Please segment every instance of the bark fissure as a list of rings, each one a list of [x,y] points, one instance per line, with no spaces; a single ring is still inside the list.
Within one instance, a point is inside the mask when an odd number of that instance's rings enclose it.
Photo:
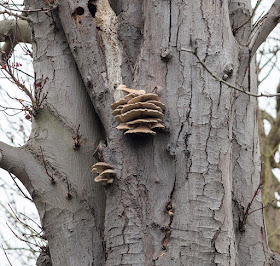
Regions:
[[[169,200],[164,211],[168,213],[169,217],[169,222],[167,228],[165,229],[166,231],[165,235],[162,241],[162,249],[168,252],[168,244],[169,244],[172,232],[172,224],[175,212],[175,210],[173,206],[173,195],[175,191],[176,181],[176,173],[174,177],[174,182],[173,187],[170,193]],[[160,255],[162,256],[164,253]],[[176,167],[176,164],[175,165]]]

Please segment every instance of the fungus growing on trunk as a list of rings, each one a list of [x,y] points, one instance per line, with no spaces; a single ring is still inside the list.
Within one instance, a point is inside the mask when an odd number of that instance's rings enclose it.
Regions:
[[[128,88],[124,85],[120,85],[117,89],[128,93],[127,95],[111,105],[112,114],[119,123],[120,121],[120,125],[116,127],[119,130],[125,131],[125,134],[131,134],[131,133],[144,135],[149,134],[154,135],[157,133],[151,129],[161,128],[165,128],[161,123],[163,116],[163,112],[165,109],[165,105],[161,103],[157,94],[151,93],[147,93],[143,90],[137,90]]]
[[[104,162],[99,162],[95,164],[94,163],[92,170],[93,173],[96,173],[96,171],[99,175],[94,179],[96,183],[97,182],[103,182],[109,184],[109,183],[113,183],[114,179],[114,178],[117,174],[116,173],[113,169],[114,169],[114,167]]]

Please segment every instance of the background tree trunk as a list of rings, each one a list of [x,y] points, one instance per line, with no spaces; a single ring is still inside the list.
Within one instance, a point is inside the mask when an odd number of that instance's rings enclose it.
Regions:
[[[276,154],[279,148],[279,126],[280,112],[279,114],[280,104],[279,99],[277,99],[276,110],[276,116],[275,118],[268,113],[264,110],[259,110],[259,132],[261,148],[262,169],[261,173],[263,186],[263,205],[265,206],[269,205],[272,207],[265,208],[264,212],[266,221],[266,227],[268,238],[269,247],[274,251],[280,253],[280,240],[279,229],[280,231],[279,223],[280,215],[277,198],[276,199],[275,193],[278,193],[279,189],[279,182],[272,170],[280,167],[278,159],[276,158]],[[269,132],[265,132],[264,121],[265,120],[268,122],[270,126]],[[278,84],[277,91],[278,93],[280,91],[280,87]]]
[[[154,0],[132,1],[125,0],[113,1],[110,6],[108,0],[83,1],[67,0],[57,0],[58,9],[49,14],[31,13],[33,33],[34,67],[38,78],[48,78],[45,90],[49,92],[44,108],[34,117],[31,138],[21,151],[29,160],[14,167],[14,152],[5,153],[5,146],[0,146],[3,156],[1,167],[12,170],[22,181],[34,198],[49,244],[52,265],[261,265],[272,264],[271,256],[268,252],[260,192],[255,198],[260,182],[260,170],[256,98],[237,92],[213,78],[199,62],[196,56],[184,49],[193,50],[214,74],[232,84],[242,84],[252,93],[256,92],[254,59],[249,66],[252,55],[246,45],[249,40],[247,32],[251,32],[251,22],[245,23],[250,17],[250,1],[166,1]],[[114,88],[123,83],[134,88],[157,93],[163,103],[167,106],[164,118],[165,130],[153,137],[127,136],[115,129],[117,123],[111,114],[110,105],[119,97]],[[113,184],[104,188],[94,183],[90,171],[94,160],[92,156],[95,148],[101,139],[107,141],[103,153],[104,160],[117,168],[117,178]],[[78,150],[73,150],[73,139],[80,124],[79,130],[88,141]],[[43,3],[33,0],[26,0],[27,9],[41,8]],[[42,160],[42,148],[46,165]],[[52,174],[56,184],[50,181]]]

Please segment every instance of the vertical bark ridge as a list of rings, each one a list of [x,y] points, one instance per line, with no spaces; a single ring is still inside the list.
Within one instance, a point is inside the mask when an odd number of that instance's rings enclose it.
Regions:
[[[118,146],[118,152],[122,154],[118,156],[121,161],[121,178],[117,180],[116,187],[110,189],[107,194],[107,198],[106,223],[105,227],[106,237],[106,245],[108,254],[107,265],[114,265],[126,264],[139,265],[150,265],[162,252],[162,242],[165,236],[170,219],[165,210],[165,207],[169,200],[169,194],[166,190],[171,191],[173,186],[173,177],[169,175],[174,167],[172,162],[173,158],[169,156],[165,149],[168,143],[166,135],[159,134],[154,140],[150,137],[118,136],[111,135],[109,139],[109,145],[111,150]],[[166,64],[161,59],[160,55],[162,42],[163,37],[165,40],[165,46],[168,46],[168,36],[165,36],[165,30],[169,31],[169,20],[167,23],[164,16],[169,13],[169,2],[145,1],[144,14],[145,21],[144,28],[144,32],[150,32],[155,36],[147,36],[143,40],[141,50],[137,64],[134,80],[135,88],[140,89],[144,89],[150,93],[156,86],[158,94],[164,96],[164,91],[161,91],[164,87],[165,82],[163,73],[166,71]],[[120,228],[113,230],[116,227],[112,220],[114,214],[111,210],[117,211],[117,207],[120,218],[119,222]],[[161,161],[166,161],[169,167],[159,168],[156,164]],[[152,189],[157,191],[157,188],[162,188],[162,192],[157,195],[151,194]],[[154,4],[157,4],[157,12],[154,12]],[[160,38],[154,33],[156,32],[160,33]],[[116,161],[116,158],[111,158],[111,161]],[[150,15],[156,13],[156,17]]]
[[[135,64],[140,52],[142,37],[143,26],[142,9],[143,0],[119,0],[116,5],[115,11],[118,17],[118,34],[120,42],[123,44],[123,62],[122,66],[123,80],[125,85],[132,86],[133,79],[133,75]]]
[[[116,101],[120,99],[122,95],[121,91],[116,91],[115,88],[122,84],[122,75],[121,71],[122,59],[122,46],[118,40],[117,29],[117,20],[116,13],[112,9],[108,1],[109,0],[99,0],[94,2],[97,10],[95,14],[95,24],[101,37],[102,45],[104,50],[103,52],[105,59],[106,64],[107,80],[107,85],[110,93],[114,96],[114,100]]]
[[[41,166],[42,175],[38,177],[35,171],[30,173],[32,185],[34,189],[32,196],[37,207],[45,234],[48,241],[53,265],[103,265],[105,258],[102,241],[105,198],[102,188],[94,183],[90,170],[94,161],[92,155],[101,131],[93,108],[74,61],[56,13],[52,14],[52,18],[41,12],[31,14],[33,31],[36,37],[36,41],[33,46],[34,68],[38,78],[48,78],[44,90],[48,95],[43,107],[32,121],[32,132],[26,148],[32,151],[34,157]],[[79,126],[79,133],[88,140],[78,150],[73,150],[75,133]],[[27,8],[34,9],[41,8],[43,3],[31,0],[26,2]],[[55,184],[51,184],[50,178],[46,173],[46,168],[55,180]]]
[[[136,187],[135,182],[139,185],[143,180],[147,180],[147,202],[149,202],[152,216],[146,213],[147,208],[143,208],[140,216],[124,215],[121,223],[124,229],[120,232],[126,239],[129,235],[126,227],[131,223],[140,224],[133,229],[139,244],[136,256],[126,254],[127,258],[126,263],[132,263],[145,250],[145,258],[141,257],[140,265],[151,265],[171,265],[190,263],[196,265],[205,263],[209,265],[209,256],[213,264],[224,262],[235,265],[235,243],[231,207],[231,141],[228,136],[230,135],[231,91],[224,88],[211,78],[203,68],[199,66],[192,55],[180,52],[181,47],[198,46],[200,55],[207,54],[207,63],[221,75],[224,69],[218,69],[214,66],[229,64],[230,58],[233,62],[238,49],[232,50],[230,39],[231,35],[229,21],[213,20],[213,12],[228,14],[227,7],[219,2],[201,2],[202,6],[195,4],[191,5],[175,2],[144,1],[144,36],[134,80],[137,88],[156,91],[167,106],[176,106],[176,108],[166,108],[165,123],[170,132],[155,136],[153,143],[154,157],[145,151],[144,144],[138,146],[136,150],[131,143],[123,144],[128,151],[123,152],[122,157],[123,166],[121,179],[119,184],[123,193],[119,197],[121,208],[126,209],[133,205],[131,200],[126,199],[130,187]],[[129,165],[139,166],[139,162],[131,159],[137,157],[134,153],[143,154],[141,164],[154,171],[136,173],[134,182],[129,179],[127,188],[123,184],[130,174]],[[170,163],[163,173],[152,165],[150,161],[157,162],[157,152],[161,154],[160,159]],[[168,47],[171,51],[172,57],[167,63],[161,59],[161,47]],[[111,252],[108,265],[112,265],[114,256],[118,256],[116,246]],[[166,204],[170,204],[174,210],[174,218],[167,215]],[[162,188],[160,196],[151,194],[153,186]],[[108,194],[107,204],[113,204],[111,197],[120,194],[116,190],[112,195]],[[145,241],[152,243],[153,248],[145,249]],[[123,241],[122,246],[127,253],[132,252]],[[145,221],[148,228],[143,233],[141,223]],[[204,41],[199,37],[208,33],[208,41]],[[106,227],[107,233],[113,225],[109,222]],[[193,17],[186,15],[191,7]],[[201,26],[192,28],[192,24]],[[222,143],[218,146],[217,139]],[[132,141],[142,141],[131,138]],[[126,205],[122,201],[131,203]],[[107,246],[110,240],[108,235]],[[202,9],[207,11],[202,14]]]
[[[220,92],[220,87],[214,79],[213,81],[201,67],[200,71],[194,58],[190,54],[178,53],[181,47],[188,47],[196,42],[199,52],[202,56],[206,53],[209,65],[221,65],[215,62],[216,54],[220,54],[219,60],[229,60],[222,55],[226,56],[230,51],[229,43],[220,43],[216,40],[227,39],[229,27],[222,21],[212,20],[213,12],[224,13],[228,9],[218,1],[214,3],[203,2],[199,5],[174,5],[171,18],[171,25],[174,25],[174,32],[171,27],[171,44],[176,38],[176,46],[171,46],[173,57],[168,65],[167,82],[165,95],[167,106],[177,106],[173,111],[168,110],[167,121],[173,130],[170,134],[171,143],[176,164],[175,171],[176,179],[175,190],[173,196],[174,216],[171,226],[171,235],[166,256],[159,256],[156,262],[159,265],[186,263],[197,265],[209,262],[209,256],[213,264],[223,261],[234,262],[234,256],[228,258],[228,249],[235,250],[231,211],[225,209],[231,204],[230,181],[231,183],[230,166],[231,147],[229,137],[221,138],[219,132],[224,132],[223,136],[227,136],[231,101],[231,90]],[[193,17],[186,17],[186,10],[192,8]],[[199,36],[208,34],[208,41],[203,41]],[[222,144],[217,147],[217,137]],[[202,26],[191,28],[192,24]],[[214,70],[222,72],[223,68]],[[200,10],[206,10],[203,15]],[[222,160],[226,154],[227,160]],[[186,110],[186,105],[191,108]]]
[[[250,214],[247,220],[244,233],[239,231],[240,222],[244,219],[244,213],[255,192],[259,185],[260,179],[259,148],[257,118],[257,101],[254,97],[250,97],[239,93],[234,96],[234,102],[233,109],[234,113],[232,130],[233,138],[233,152],[232,157],[233,167],[233,202],[234,224],[236,231],[238,258],[240,265],[244,265],[257,264],[262,265],[266,259],[265,251],[263,247],[266,245],[266,239],[262,214],[262,209],[257,213]],[[231,24],[234,36],[240,46],[238,75],[236,79],[238,83],[243,85],[246,89],[250,83],[249,91],[257,93],[256,74],[253,70],[255,67],[255,61],[253,58],[250,66],[248,63],[251,59],[247,46],[251,30],[251,22],[250,18],[251,12],[251,5],[250,1],[239,1],[231,0],[229,5]],[[262,207],[261,194],[260,192],[251,206],[251,210],[257,209]],[[259,236],[255,238],[249,237],[253,234]],[[251,80],[249,84],[248,80],[248,75]],[[252,70],[248,71],[249,67]]]
[[[106,69],[106,60],[105,56],[102,50],[104,47],[102,37],[99,31],[102,30],[100,24],[97,30],[95,18],[97,11],[94,13],[90,7],[98,8],[102,8],[103,4],[108,8],[108,0],[89,1],[82,1],[58,0],[59,10],[59,17],[71,51],[88,92],[95,109],[102,123],[107,134],[109,133],[113,119],[112,120],[110,105],[113,102],[114,90],[107,80],[108,74],[111,71]],[[75,14],[75,10],[80,7],[83,9],[84,13],[80,15]],[[107,24],[102,26],[105,32],[111,26]],[[99,21],[102,25],[102,15]],[[114,59],[117,55],[112,54]],[[110,61],[109,54],[107,60]],[[105,9],[103,13],[107,13]],[[111,78],[111,83],[114,81]],[[112,53],[115,51],[113,48]]]
[[[243,219],[244,213],[256,190],[260,182],[260,168],[259,157],[260,159],[258,137],[257,118],[256,99],[248,96],[240,94],[235,101],[235,120],[233,126],[233,181],[233,199],[238,203],[235,207],[239,217],[235,217],[235,225],[237,229],[239,221]],[[257,212],[250,214],[247,220],[247,226],[245,226],[245,232],[237,232],[238,246],[238,251],[240,264],[250,264],[254,262],[264,263],[265,259],[265,251],[263,248],[264,243],[266,243],[266,237],[264,231],[264,223],[262,215],[262,211],[261,209]],[[251,210],[262,208],[261,192],[260,192],[253,202]],[[258,238],[252,238],[251,234],[258,235]],[[257,87],[253,85],[253,89]],[[248,132],[253,132],[250,134],[246,133]],[[254,85],[255,82],[251,81]]]

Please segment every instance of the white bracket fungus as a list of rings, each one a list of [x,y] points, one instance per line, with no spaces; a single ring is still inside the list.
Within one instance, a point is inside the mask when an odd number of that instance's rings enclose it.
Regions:
[[[163,116],[163,112],[166,108],[164,104],[160,102],[158,95],[153,93],[147,93],[143,90],[137,90],[128,88],[124,85],[120,85],[117,89],[128,93],[127,95],[111,105],[112,113],[115,118],[120,124],[120,125],[116,127],[119,130],[125,131],[125,134],[131,134],[131,133],[144,135],[147,134],[155,135],[157,133],[151,129],[161,128],[165,128],[161,123]]]
[[[103,182],[108,184],[113,183],[114,179],[115,176],[117,175],[115,171],[114,172],[114,167],[104,162],[97,162],[97,163],[93,165],[92,172],[93,173],[98,173],[98,176],[94,179],[96,183],[97,182]]]

